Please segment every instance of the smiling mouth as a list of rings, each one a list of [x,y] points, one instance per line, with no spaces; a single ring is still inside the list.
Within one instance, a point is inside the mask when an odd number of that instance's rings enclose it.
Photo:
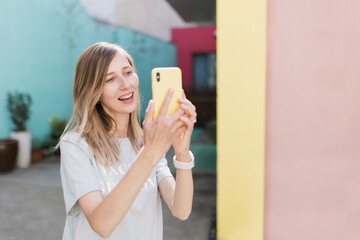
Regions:
[[[124,96],[118,98],[118,100],[123,101],[129,100],[133,97],[134,93],[132,93],[134,92],[130,93]]]

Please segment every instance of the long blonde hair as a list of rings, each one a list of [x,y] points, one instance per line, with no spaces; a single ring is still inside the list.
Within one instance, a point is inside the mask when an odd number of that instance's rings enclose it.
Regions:
[[[113,137],[109,135],[111,129],[116,128],[116,123],[114,119],[105,112],[99,101],[101,95],[104,87],[107,71],[110,64],[115,55],[119,53],[127,57],[130,65],[135,69],[133,60],[129,54],[122,48],[114,44],[103,42],[99,42],[87,48],[80,56],[76,65],[73,90],[73,98],[74,106],[73,113],[60,139],[69,131],[79,133],[80,137],[84,137],[91,148],[95,156],[100,163],[106,167],[111,165],[119,160],[120,149],[118,141]],[[137,97],[137,107],[135,111],[131,113],[129,117],[128,136],[134,149],[138,152],[143,144],[143,132],[138,118],[140,111],[140,99]]]

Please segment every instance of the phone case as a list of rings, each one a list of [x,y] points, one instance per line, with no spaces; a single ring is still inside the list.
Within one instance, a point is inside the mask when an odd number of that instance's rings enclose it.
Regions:
[[[182,79],[181,72],[180,68],[176,67],[170,67],[166,68],[154,68],[151,73],[152,77],[152,92],[155,110],[154,108],[154,120],[158,114],[165,99],[167,92],[170,88],[174,88],[174,93],[169,106],[168,111],[168,115],[175,113],[180,107],[180,103],[179,105],[178,99],[182,97]]]

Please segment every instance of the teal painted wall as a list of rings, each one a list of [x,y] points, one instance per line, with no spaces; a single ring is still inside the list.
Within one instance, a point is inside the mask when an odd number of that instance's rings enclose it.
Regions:
[[[80,3],[76,0],[60,1],[37,0],[27,1],[13,0],[1,5],[0,12],[0,126],[0,138],[8,137],[13,126],[6,108],[6,92],[17,90],[30,93],[33,99],[32,113],[27,125],[34,137],[42,139],[50,132],[48,118],[55,114],[61,117],[70,117],[72,110],[72,90],[73,74],[77,58],[87,47],[96,42],[103,41],[113,42],[125,47],[134,58],[140,81],[140,90],[146,102],[151,98],[150,72],[153,67],[162,66],[175,66],[175,49],[173,45],[123,27],[113,30],[97,24],[85,11]]]

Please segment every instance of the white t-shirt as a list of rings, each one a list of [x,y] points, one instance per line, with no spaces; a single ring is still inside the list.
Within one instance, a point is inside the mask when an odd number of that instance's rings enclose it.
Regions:
[[[104,168],[96,159],[90,147],[87,143],[84,138],[79,138],[79,134],[73,132],[65,135],[60,142],[61,160],[60,172],[66,210],[66,221],[63,236],[63,240],[83,240],[104,239],[95,232],[90,226],[78,203],[78,199],[86,193],[96,190],[100,190],[105,198],[112,190],[127,172],[137,156],[128,138],[119,138],[120,146],[120,161],[108,168]],[[108,239],[125,240],[161,240],[163,237],[163,229],[162,210],[160,196],[158,189],[158,185],[164,178],[169,176],[173,177],[167,165],[165,156],[152,171],[132,205],[123,219]]]

